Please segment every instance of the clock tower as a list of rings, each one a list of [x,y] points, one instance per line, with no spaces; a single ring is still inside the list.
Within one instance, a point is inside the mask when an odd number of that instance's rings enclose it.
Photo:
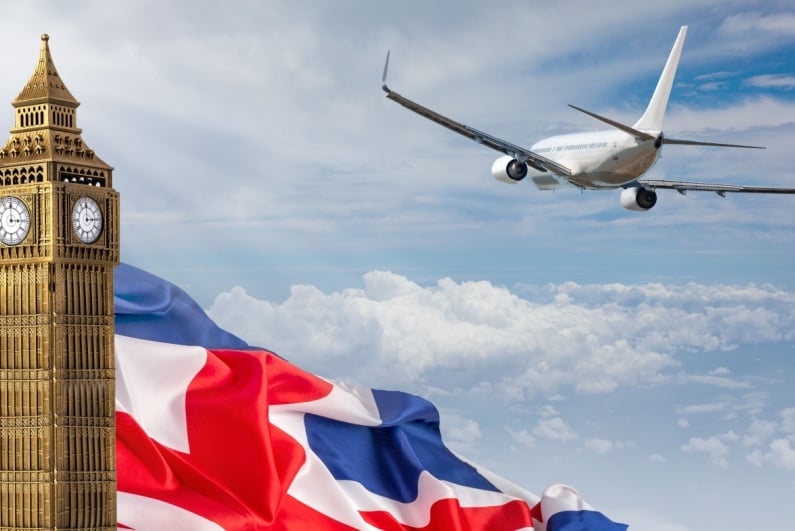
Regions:
[[[76,114],[79,103],[62,82],[52,60],[47,35],[42,35],[38,62],[32,75],[13,103],[15,119],[8,141],[0,148],[0,529],[116,529],[116,496],[113,271],[119,260],[119,197],[112,187],[112,167],[103,162],[83,141]]]

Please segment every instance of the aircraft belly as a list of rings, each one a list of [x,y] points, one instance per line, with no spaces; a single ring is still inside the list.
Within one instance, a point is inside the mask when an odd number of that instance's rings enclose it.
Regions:
[[[657,152],[638,153],[633,156],[627,154],[617,160],[611,161],[612,164],[594,171],[586,171],[588,179],[594,188],[615,188],[635,180],[641,176],[652,167],[656,160],[657,156]]]

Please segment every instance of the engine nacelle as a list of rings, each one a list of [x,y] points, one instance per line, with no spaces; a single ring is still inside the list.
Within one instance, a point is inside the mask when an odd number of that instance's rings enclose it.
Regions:
[[[499,181],[511,184],[516,184],[527,176],[528,172],[528,168],[527,164],[516,160],[515,158],[506,155],[497,159],[493,164],[491,171],[494,178]]]
[[[626,209],[636,211],[646,211],[652,208],[656,203],[657,199],[657,195],[655,191],[642,187],[631,187],[623,190],[620,199],[621,205]]]

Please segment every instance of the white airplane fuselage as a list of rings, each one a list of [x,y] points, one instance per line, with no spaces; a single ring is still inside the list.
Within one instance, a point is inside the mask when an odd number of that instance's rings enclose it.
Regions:
[[[389,88],[386,83],[389,57],[387,53],[382,80],[382,87],[388,98],[408,109],[467,138],[503,154],[492,164],[491,175],[503,183],[516,184],[527,178],[539,189],[550,190],[565,187],[575,187],[585,191],[623,188],[620,198],[621,205],[629,210],[644,211],[653,207],[657,200],[656,189],[671,189],[683,194],[690,190],[714,192],[722,196],[729,192],[776,194],[795,194],[795,188],[790,188],[640,179],[657,161],[664,144],[740,148],[760,148],[755,146],[709,142],[663,137],[662,128],[665,113],[688,27],[682,26],[675,41],[645,112],[634,125],[625,124],[575,106],[571,107],[611,126],[609,130],[558,135],[543,139],[528,149],[452,119],[399,94]]]
[[[531,150],[572,170],[572,175],[564,179],[548,171],[544,172],[529,167],[528,176],[539,189],[546,190],[574,186],[586,189],[614,189],[635,181],[653,166],[661,151],[654,143],[640,140],[622,131],[606,130],[593,132],[559,135],[543,139],[532,146]]]

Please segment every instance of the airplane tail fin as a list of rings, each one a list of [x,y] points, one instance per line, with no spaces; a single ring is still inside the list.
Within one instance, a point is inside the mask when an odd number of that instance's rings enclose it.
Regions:
[[[687,30],[687,26],[682,26],[664,68],[648,106],[643,115],[632,127],[610,119],[595,113],[573,105],[569,106],[594,118],[610,125],[631,135],[640,140],[655,140],[655,147],[660,148],[664,144],[742,148],[765,149],[764,147],[746,145],[719,143],[667,138],[662,136],[662,128],[664,117],[678,64],[684,43]]]
[[[663,121],[674,79],[684,43],[687,30],[687,26],[682,26],[664,68],[648,106],[643,115],[635,124],[633,128],[638,130],[658,132],[662,130]]]

